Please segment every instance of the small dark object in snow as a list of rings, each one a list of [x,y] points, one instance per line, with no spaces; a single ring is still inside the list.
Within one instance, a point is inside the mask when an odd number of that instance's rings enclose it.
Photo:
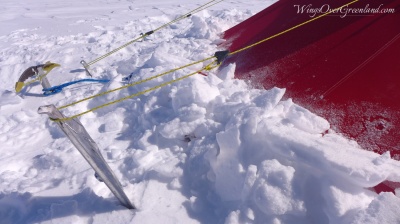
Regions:
[[[197,137],[193,134],[189,134],[184,136],[184,141],[186,142],[190,142]]]

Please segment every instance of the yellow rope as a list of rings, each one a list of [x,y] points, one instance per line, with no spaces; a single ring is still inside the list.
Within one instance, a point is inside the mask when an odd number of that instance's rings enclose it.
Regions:
[[[111,51],[99,57],[88,63],[87,62],[88,67],[108,57],[113,54],[130,45],[164,28],[170,25],[186,18],[192,14],[199,12],[210,7],[223,1],[225,0],[212,0],[208,2],[183,15],[155,29],[136,38]]]
[[[340,80],[332,86],[322,94],[320,100],[327,96],[339,86],[341,85],[357,72],[371,61],[380,54],[391,45],[399,38],[400,38],[400,33],[398,33],[398,34],[385,44],[379,49],[369,57],[363,62],[345,76]]]
[[[332,13],[337,11],[344,7],[352,4],[359,1],[360,0],[355,0],[335,9],[327,12],[304,22],[290,28],[281,32],[271,36],[253,44],[247,46],[235,51],[230,53],[229,55],[233,55],[246,50],[262,43],[284,34],[302,26],[312,22],[325,16]]]
[[[107,91],[88,97],[72,103],[62,106],[58,108],[56,108],[60,110],[77,104],[94,98],[105,95],[109,93],[117,91],[133,86],[138,85],[151,80],[161,77],[165,75],[182,69],[193,65],[198,64],[211,59],[215,57],[214,56],[212,57],[206,58],[180,67],[173,69],[170,70],[154,76],[150,77],[146,79],[135,82],[128,85],[123,86],[118,88]]]
[[[219,66],[218,64],[216,65],[212,65],[216,63],[216,60],[212,61],[212,62],[201,69],[184,76],[172,80],[167,82],[161,83],[161,84],[145,90],[119,99],[114,101],[109,102],[93,108],[78,114],[60,119],[51,119],[52,121],[56,121],[56,122],[72,120],[73,119],[102,108],[109,106],[113,104],[118,103],[131,98],[146,94],[147,93],[163,87],[182,80],[194,75],[205,70],[210,70]],[[62,107],[60,108],[64,108],[66,107]]]
[[[122,49],[144,38],[149,35],[145,34],[141,36],[131,41],[130,41],[123,45],[103,55],[88,63],[89,67],[90,66],[98,62]]]
[[[120,102],[133,97],[145,94],[154,90],[179,81],[205,70],[210,70],[214,68],[219,66],[220,64],[212,65],[216,63],[216,60],[215,60],[200,70],[170,81],[166,82],[154,87],[138,93],[133,94],[115,101],[110,102],[93,108],[79,114],[61,119],[55,120],[53,121],[61,121],[70,120],[78,117],[101,108]],[[125,86],[104,92],[75,102],[58,108],[59,109],[63,109],[77,104],[90,99],[97,97],[132,86],[140,84],[162,76],[181,69],[215,58],[214,56],[195,62],[189,64],[160,74]],[[233,52],[229,53],[229,55],[233,55],[253,47],[293,30],[325,16],[344,7],[359,1],[360,0],[355,0],[335,9],[326,13],[297,25],[279,33],[272,36],[266,38],[260,41],[242,48]]]

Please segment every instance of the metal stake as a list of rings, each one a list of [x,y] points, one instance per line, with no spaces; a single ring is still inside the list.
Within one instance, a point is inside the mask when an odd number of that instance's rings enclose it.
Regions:
[[[80,121],[76,119],[65,121],[57,121],[58,125],[82,155],[95,171],[97,174],[104,182],[111,191],[118,199],[121,203],[121,204],[129,209],[135,209],[134,205],[130,201],[126,195],[120,183],[113,172],[104,159],[97,145],[80,122]],[[61,112],[53,105],[40,106],[37,113],[42,114],[46,114],[52,119],[60,119],[65,118]]]

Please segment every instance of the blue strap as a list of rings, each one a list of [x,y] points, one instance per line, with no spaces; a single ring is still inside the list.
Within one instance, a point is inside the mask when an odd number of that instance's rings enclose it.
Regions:
[[[82,80],[78,80],[69,82],[56,86],[55,86],[48,88],[43,89],[43,95],[47,96],[55,94],[61,92],[63,88],[77,83],[84,82],[91,82],[106,83],[110,81],[111,80],[107,80],[89,79],[80,79]]]

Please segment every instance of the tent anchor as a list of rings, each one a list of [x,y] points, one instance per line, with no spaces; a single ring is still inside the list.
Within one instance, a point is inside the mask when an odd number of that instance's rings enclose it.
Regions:
[[[86,61],[82,60],[80,61],[82,62],[80,62],[84,68],[86,72],[87,75],[91,77],[93,77],[89,70],[90,66]]]
[[[94,169],[96,173],[104,182],[114,195],[117,197],[121,204],[129,209],[135,209],[134,205],[130,201],[123,190],[122,186],[111,169],[106,162],[101,153],[97,145],[94,141],[90,136],[84,127],[78,119],[70,119],[72,120],[60,121],[56,122],[58,125],[90,165]],[[38,114],[46,114],[52,119],[62,119],[66,117],[53,105],[46,105],[38,108]]]

